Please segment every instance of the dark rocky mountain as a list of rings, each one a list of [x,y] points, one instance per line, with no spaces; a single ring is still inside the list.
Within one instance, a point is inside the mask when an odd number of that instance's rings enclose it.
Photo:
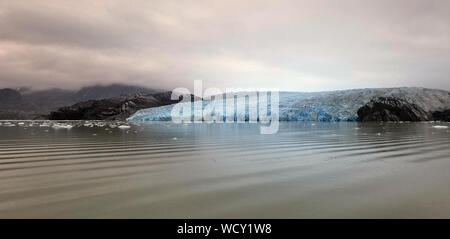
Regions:
[[[11,104],[15,105],[20,103],[22,102],[22,98],[21,94],[17,91],[12,89],[6,88],[4,89],[0,89],[0,104],[5,105]]]
[[[358,121],[426,121],[431,119],[430,115],[417,105],[408,102],[404,100],[398,98],[388,97],[380,97],[372,100],[362,107],[357,111],[358,117]]]
[[[116,84],[104,86],[100,85],[91,86],[82,88],[77,91],[73,91],[58,89],[51,89],[39,91],[31,92],[23,95],[23,97],[26,101],[35,103],[38,107],[39,105],[52,109],[58,108],[64,106],[68,106],[80,102],[91,100],[95,100],[111,98],[115,97],[124,96],[134,95],[138,93],[148,94],[152,93],[161,92],[159,91],[142,87]]]
[[[63,107],[50,113],[49,118],[51,120],[124,120],[136,112],[141,109],[167,105],[179,102],[179,100],[171,101],[171,92],[161,92],[163,93],[143,94],[137,94],[133,96],[125,96],[99,100],[91,100],[75,104],[69,107]]]
[[[73,91],[66,90],[54,88],[55,89],[50,89],[37,91],[33,91],[24,93],[22,97],[23,97],[24,101],[28,102],[32,107],[43,114],[47,113],[51,110],[58,108],[58,107],[70,105],[76,102],[73,96],[76,93]]]
[[[162,91],[135,86],[116,84],[112,85],[102,86],[95,86],[85,87],[76,92],[71,98],[77,102],[92,100],[107,99],[116,97],[121,96],[131,96],[137,94],[149,94],[156,93]]]
[[[156,93],[161,91],[142,87],[116,84],[104,86],[100,85],[85,87],[79,90],[75,91],[59,89],[51,89],[36,91],[28,89],[20,91],[11,89],[0,89],[0,119],[30,119],[43,118],[51,112],[61,107],[73,105],[73,104],[90,100],[97,100],[116,97],[134,95],[139,93],[144,94]]]
[[[12,89],[0,89],[0,119],[19,119],[33,117],[30,115],[36,113],[33,107],[25,101],[19,91]]]

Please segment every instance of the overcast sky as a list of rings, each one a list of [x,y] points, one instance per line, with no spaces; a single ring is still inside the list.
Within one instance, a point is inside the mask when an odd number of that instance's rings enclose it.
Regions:
[[[228,0],[166,1],[145,0],[139,1],[61,1],[0,0],[0,87],[30,86],[36,88],[58,87],[63,88],[75,88],[96,83],[106,84],[113,83],[136,84],[156,88],[193,87],[193,80],[203,80],[205,87],[278,88],[282,90],[315,91],[355,88],[378,87],[415,86],[450,90],[450,0],[444,0],[335,0],[287,1],[283,0],[263,1]]]

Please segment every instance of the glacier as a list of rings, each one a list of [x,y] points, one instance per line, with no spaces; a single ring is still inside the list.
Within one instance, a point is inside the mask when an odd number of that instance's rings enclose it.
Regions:
[[[322,121],[326,122],[349,121],[357,121],[357,110],[372,99],[379,97],[395,97],[417,105],[421,107],[428,112],[447,109],[450,108],[450,91],[411,87],[403,87],[399,88],[375,88],[344,90],[320,92],[279,92],[279,121]],[[126,120],[134,122],[157,121],[171,121],[171,113],[174,105],[167,105],[165,106],[157,107],[140,110]],[[245,115],[238,115],[234,112],[234,118],[244,117],[247,121],[249,118],[249,106],[256,105],[260,102],[253,102],[253,105],[246,102]],[[203,109],[210,104],[217,103],[214,99],[202,103]],[[270,105],[268,114],[270,116]],[[224,105],[227,100],[224,98]],[[179,103],[182,104],[192,104],[190,103]],[[192,115],[195,113],[191,109]]]

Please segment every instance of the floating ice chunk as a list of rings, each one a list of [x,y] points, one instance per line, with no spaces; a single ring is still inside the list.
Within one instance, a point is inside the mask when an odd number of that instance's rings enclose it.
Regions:
[[[120,129],[127,129],[131,128],[131,126],[125,125],[121,125],[117,127]]]
[[[67,124],[54,124],[52,127],[56,129],[70,129],[74,126]]]
[[[447,126],[440,125],[431,126],[434,128],[441,129],[446,129],[449,127]]]
[[[101,122],[97,122],[99,123],[95,123],[95,126],[99,127],[103,127],[107,125],[106,124]]]

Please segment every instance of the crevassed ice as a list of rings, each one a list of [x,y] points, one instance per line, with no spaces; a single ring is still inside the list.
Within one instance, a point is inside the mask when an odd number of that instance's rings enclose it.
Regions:
[[[357,118],[357,110],[373,98],[390,96],[404,99],[421,107],[427,111],[441,110],[450,107],[450,93],[446,91],[420,88],[375,88],[371,89],[360,89],[310,93],[288,92],[280,92],[279,97],[279,121],[355,121]],[[170,121],[173,105],[168,105],[138,111],[127,120],[131,121]],[[207,105],[214,102],[210,101],[203,101],[203,109]],[[248,120],[248,103],[245,111],[245,119]],[[235,113],[233,117],[237,118],[241,116]],[[224,98],[224,105],[227,100]],[[254,102],[249,105],[256,105]],[[190,112],[194,113],[193,108]]]

